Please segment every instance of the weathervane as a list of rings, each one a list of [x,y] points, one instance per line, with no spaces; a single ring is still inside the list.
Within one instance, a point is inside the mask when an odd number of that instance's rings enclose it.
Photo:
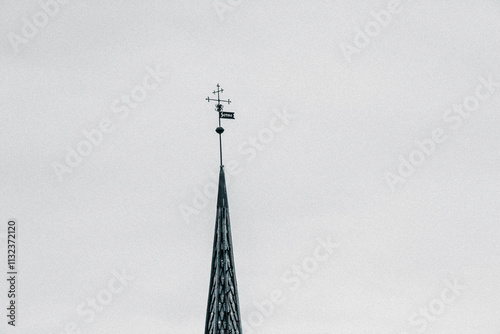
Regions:
[[[216,129],[216,131],[219,135],[220,151],[220,163],[221,167],[223,167],[222,156],[222,143],[221,136],[225,129],[221,127],[221,120],[222,118],[227,119],[234,119],[234,112],[224,112],[223,109],[224,106],[220,103],[227,103],[228,105],[232,102],[231,101],[230,99],[226,100],[221,100],[220,97],[220,93],[224,92],[224,89],[221,88],[219,84],[217,84],[217,90],[213,91],[213,94],[217,94],[217,99],[212,99],[209,97],[205,98],[208,102],[215,101],[217,102],[215,109],[219,114],[219,125]]]

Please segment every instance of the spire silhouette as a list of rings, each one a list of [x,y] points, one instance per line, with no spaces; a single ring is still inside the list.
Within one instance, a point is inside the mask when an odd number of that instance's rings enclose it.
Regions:
[[[211,272],[206,318],[205,334],[242,334],[237,284],[234,261],[227,193],[226,189],[224,169],[220,167],[218,196],[212,259]]]
[[[216,217],[209,289],[205,327],[205,334],[242,334],[239,302],[235,269],[228,202],[224,168],[222,161],[222,150],[221,135],[224,130],[220,125],[221,118],[229,118],[234,119],[234,113],[225,113],[230,115],[224,116],[223,108],[220,102],[225,102],[230,103],[230,100],[224,101],[220,99],[220,93],[224,91],[217,85],[217,102],[216,109],[219,113],[219,127],[215,130],[219,134],[220,148],[220,167]],[[212,100],[207,98],[209,102]]]

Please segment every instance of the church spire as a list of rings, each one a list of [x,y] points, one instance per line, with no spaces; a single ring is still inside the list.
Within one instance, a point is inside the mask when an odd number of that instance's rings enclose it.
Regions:
[[[221,164],[220,168],[216,218],[209,290],[207,308],[205,328],[205,334],[242,334],[240,312],[234,261],[228,203],[224,169],[222,162],[222,154],[221,135],[224,130],[220,125],[221,118],[228,118],[234,119],[234,113],[223,113],[221,102],[225,102],[230,103],[230,100],[224,101],[220,99],[220,94],[223,90],[217,85],[218,90],[213,92],[218,94],[216,109],[219,113],[219,126],[216,131],[219,135]],[[225,117],[221,114],[230,114]],[[208,102],[212,99],[207,98]]]

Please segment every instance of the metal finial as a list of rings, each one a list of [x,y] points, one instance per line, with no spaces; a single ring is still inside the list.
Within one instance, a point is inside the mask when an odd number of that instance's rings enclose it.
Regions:
[[[220,99],[220,93],[224,92],[224,89],[221,88],[219,84],[217,84],[217,90],[213,90],[213,94],[217,94],[217,99],[213,99],[209,97],[205,98],[209,102],[213,101],[218,102],[215,107],[215,111],[217,111],[219,115],[219,125],[216,129],[216,131],[219,135],[220,153],[220,163],[221,167],[223,166],[222,155],[222,143],[221,136],[225,129],[221,127],[221,118],[230,119],[234,119],[234,112],[227,112],[223,111],[224,107],[221,103],[227,103],[228,105],[231,103],[231,99],[223,100]]]

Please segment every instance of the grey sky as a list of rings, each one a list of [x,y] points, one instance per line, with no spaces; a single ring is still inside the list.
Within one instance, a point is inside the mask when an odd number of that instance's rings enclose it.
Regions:
[[[500,231],[499,227],[500,189],[500,88],[483,82],[500,82],[500,3],[496,1],[343,1],[147,1],[74,1],[46,8],[53,15],[35,16],[43,9],[38,1],[0,1],[0,149],[2,153],[0,209],[3,227],[12,216],[19,221],[20,298],[18,326],[12,330],[1,313],[0,333],[61,334],[72,322],[82,333],[131,334],[201,333],[204,329],[216,201],[209,193],[218,170],[217,114],[205,99],[219,82],[233,103],[226,110],[235,111],[236,119],[223,122],[225,166],[235,166],[227,181],[242,319],[251,326],[244,333],[286,334],[398,334],[405,333],[487,334],[500,332]],[[77,307],[89,311],[88,299],[112,295],[112,300],[93,316],[78,314]],[[96,145],[86,146],[84,132],[100,128],[102,123],[115,130],[96,137]],[[414,152],[439,129],[443,139],[426,155]],[[69,151],[79,148],[93,151],[70,167],[65,160]],[[412,157],[425,159],[401,177],[401,161]],[[261,312],[258,307],[280,290],[283,302]],[[30,37],[23,36],[23,26],[36,20],[40,26]],[[373,24],[377,12],[396,9],[382,24]],[[147,83],[146,95],[128,103],[124,101]],[[329,239],[338,246],[332,254],[317,248]],[[455,111],[454,106],[479,101],[474,111]],[[5,282],[0,285],[1,305],[7,304]],[[437,313],[426,318],[419,312],[434,307]],[[303,276],[292,272],[294,266],[306,267]],[[66,166],[65,173],[55,171],[54,166]],[[125,285],[112,288],[120,276]],[[388,172],[400,181],[387,182]],[[448,284],[461,286],[454,293]],[[476,99],[478,90],[485,99]]]

